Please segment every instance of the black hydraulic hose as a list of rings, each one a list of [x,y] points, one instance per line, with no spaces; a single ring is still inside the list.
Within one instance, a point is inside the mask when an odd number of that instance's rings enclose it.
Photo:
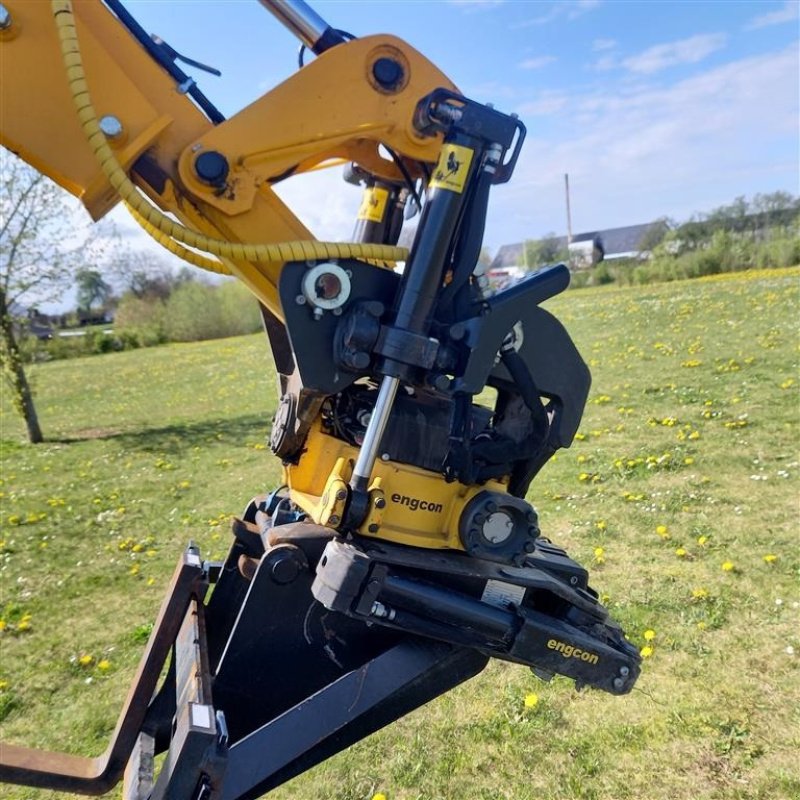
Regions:
[[[154,42],[144,29],[123,5],[119,0],[103,0],[108,7],[155,61],[171,75],[181,87],[186,87],[185,92],[196,102],[212,123],[217,124],[224,122],[226,118],[200,90],[191,78],[181,70],[159,45]]]
[[[547,414],[541,401],[538,389],[525,362],[518,352],[512,348],[508,348],[501,351],[501,357],[504,365],[508,370],[524,401],[531,413],[531,417],[534,427],[533,436],[545,440],[549,430],[549,422]]]
[[[472,190],[466,202],[466,208],[459,223],[455,243],[450,261],[453,266],[452,280],[442,291],[437,304],[436,317],[443,322],[465,319],[474,312],[474,303],[480,300],[481,295],[469,281],[479,259],[482,246],[493,174],[490,170],[483,169],[477,177]]]

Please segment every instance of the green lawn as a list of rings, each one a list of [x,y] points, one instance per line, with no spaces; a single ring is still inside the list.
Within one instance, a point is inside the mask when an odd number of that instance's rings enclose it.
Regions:
[[[543,684],[524,668],[495,662],[478,678],[273,793],[279,799],[369,800],[378,792],[393,800],[495,799],[784,800],[800,797],[800,497],[798,296],[800,269],[741,274],[634,289],[606,288],[570,292],[547,304],[565,323],[592,369],[594,382],[578,442],[555,458],[530,489],[545,533],[591,569],[594,584],[636,645],[646,649],[643,674],[634,692],[624,699],[575,690],[566,679]],[[189,539],[197,541],[205,557],[222,557],[227,548],[229,515],[239,513],[251,496],[275,486],[280,470],[264,443],[277,397],[265,338],[257,336],[40,364],[32,372],[46,444],[34,448],[23,443],[23,429],[3,394],[0,505],[0,715],[3,740],[87,754],[103,750],[176,559]],[[2,797],[37,800],[54,794],[4,787]]]

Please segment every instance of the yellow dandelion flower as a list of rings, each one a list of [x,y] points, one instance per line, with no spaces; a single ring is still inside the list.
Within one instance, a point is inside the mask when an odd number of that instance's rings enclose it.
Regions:
[[[129,574],[133,576],[139,575],[138,574],[140,570],[140,564],[136,563],[130,567]]]
[[[692,590],[692,597],[697,600],[706,599],[709,595],[708,590],[702,587],[697,587]]]
[[[644,632],[643,636],[645,640],[649,642],[654,640],[656,637],[656,633],[653,629],[649,629]]]
[[[695,459],[690,456],[686,456],[683,461],[684,465],[691,465],[694,463]]]
[[[705,621],[701,621],[697,623],[697,628],[702,631],[707,629],[707,624]]]
[[[778,560],[778,556],[774,554],[767,554],[763,556],[763,561],[768,564],[771,564]]]
[[[702,535],[697,538],[697,544],[702,547],[703,546],[708,542],[708,538],[706,535]]]
[[[82,654],[78,659],[78,664],[84,667],[91,665],[93,661],[93,657],[88,654]]]
[[[7,627],[7,623],[2,619],[0,619],[0,632],[4,631]]]
[[[721,564],[721,569],[726,572],[731,572],[735,570],[735,564],[730,561],[726,561]]]
[[[701,436],[699,432],[695,430],[689,434],[688,438],[691,440],[696,440],[700,438],[701,438]]]
[[[148,586],[152,586],[156,583],[155,578],[151,577],[147,580],[146,585]]]
[[[30,620],[28,617],[23,617],[16,627],[17,631],[22,632],[28,631],[31,627]]]
[[[98,662],[97,667],[100,671],[104,672],[110,669],[111,665],[110,661],[106,659],[103,659]]]
[[[387,798],[385,794],[380,792],[373,795],[372,800],[387,800]]]
[[[652,656],[654,652],[654,647],[646,645],[640,649],[640,654],[642,658],[648,658]]]
[[[7,681],[5,680],[0,680],[0,691],[3,691],[7,689],[9,685]]]
[[[525,708],[532,709],[536,707],[539,702],[539,698],[537,694],[533,693],[527,693],[524,699],[524,704]]]
[[[607,530],[607,524],[604,520],[600,520],[595,523],[595,525],[596,529],[602,532]]]
[[[655,530],[657,534],[661,537],[665,539],[669,539],[669,532],[667,526],[662,524],[657,526]]]
[[[675,555],[680,558],[685,558],[688,554],[685,548],[681,547],[677,547],[675,551]]]

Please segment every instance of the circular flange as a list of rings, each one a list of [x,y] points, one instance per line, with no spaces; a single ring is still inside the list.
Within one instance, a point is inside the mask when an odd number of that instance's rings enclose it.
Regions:
[[[337,309],[344,305],[350,295],[351,289],[351,280],[345,270],[333,263],[316,264],[304,275],[302,283],[303,295],[310,306],[327,311]]]

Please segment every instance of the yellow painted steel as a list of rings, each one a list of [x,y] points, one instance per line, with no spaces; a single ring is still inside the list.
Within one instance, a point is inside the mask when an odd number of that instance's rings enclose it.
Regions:
[[[356,257],[382,262],[405,258],[404,249],[318,243],[272,189],[273,181],[351,159],[384,180],[401,181],[402,172],[379,152],[380,143],[398,153],[412,177],[422,176],[421,162],[433,168],[440,154],[441,137],[421,137],[414,128],[413,115],[420,99],[437,87],[456,88],[438,69],[405,43],[391,36],[371,36],[334,47],[229,120],[214,127],[99,0],[38,2],[3,0],[15,23],[0,39],[4,83],[0,95],[0,143],[81,199],[93,218],[100,218],[122,199],[132,206],[138,222],[166,248],[203,268],[236,275],[277,318],[283,319],[276,286],[286,260]],[[369,488],[369,512],[359,532],[401,543],[431,548],[461,548],[457,524],[464,505],[482,488],[505,491],[496,481],[479,488],[444,482],[439,474],[395,462],[378,461]],[[310,434],[300,463],[284,467],[291,498],[311,516],[334,528],[344,506],[336,497],[349,478],[358,451],[324,432],[318,422]],[[224,193],[199,181],[194,171],[194,158],[208,149],[223,154],[231,167]],[[400,86],[388,92],[375,81],[371,66],[385,56],[401,62],[405,74]],[[98,116],[116,116],[125,131],[116,141],[108,141],[98,127]],[[150,184],[134,173],[135,186],[127,175],[143,154],[160,179]],[[212,253],[217,259],[205,258],[182,245]]]
[[[436,86],[453,87],[446,77],[408,45],[391,37],[369,37],[335,47],[233,118],[215,127],[177,90],[171,77],[157,65],[100,2],[56,0],[51,4],[9,0],[6,5],[15,21],[14,35],[2,40],[3,90],[0,111],[0,142],[82,199],[95,219],[107,212],[121,196],[135,207],[141,217],[170,238],[224,258],[227,265],[274,314],[283,318],[274,288],[285,260],[356,257],[380,261],[404,259],[405,250],[343,245],[322,248],[272,190],[269,182],[277,176],[311,170],[333,159],[355,159],[378,174],[397,179],[398,169],[378,153],[378,142],[384,142],[407,159],[407,168],[417,173],[416,161],[436,162],[440,141],[416,135],[412,121],[418,99]],[[230,158],[232,190],[221,194],[197,180],[192,167],[195,155],[204,148],[217,150]],[[125,173],[145,151],[165,177],[163,190],[136,181],[153,202],[189,227],[188,231],[141,199]],[[371,64],[389,54],[405,65],[405,80],[397,92],[385,92],[372,77]],[[95,123],[98,115],[112,114],[122,122],[125,134],[118,146],[111,148]],[[288,242],[292,244],[274,250],[256,243]],[[59,62],[59,48],[63,49],[69,83]],[[77,103],[80,122],[70,104]]]
[[[373,469],[371,491],[377,490],[385,503],[383,509],[370,508],[371,515],[358,531],[364,535],[408,545],[432,549],[463,549],[458,532],[458,524],[464,507],[478,493],[485,490],[507,492],[507,486],[500,482],[489,481],[480,486],[468,487],[456,482],[448,483],[439,474],[409,465],[379,459]],[[316,521],[327,514],[328,520],[335,499],[331,492],[334,487],[341,489],[347,486],[358,453],[357,449],[326,433],[317,424],[309,435],[303,457],[297,465],[285,465],[283,480],[290,490],[290,498]],[[369,531],[370,524],[378,525],[378,530]]]
[[[86,137],[77,118],[65,74],[59,41],[50,3],[25,0],[3,0],[19,32],[11,39],[0,40],[0,57],[2,65],[2,91],[0,95],[0,143],[81,199],[95,220],[101,217],[118,202],[118,195],[108,183],[86,142]],[[76,5],[75,14],[85,68],[93,78],[93,95],[98,114],[115,116],[123,124],[127,141],[115,154],[125,170],[147,149],[167,173],[185,143],[202,135],[212,125],[186,97],[177,93],[174,81],[145,52],[101,2],[81,2]]]

